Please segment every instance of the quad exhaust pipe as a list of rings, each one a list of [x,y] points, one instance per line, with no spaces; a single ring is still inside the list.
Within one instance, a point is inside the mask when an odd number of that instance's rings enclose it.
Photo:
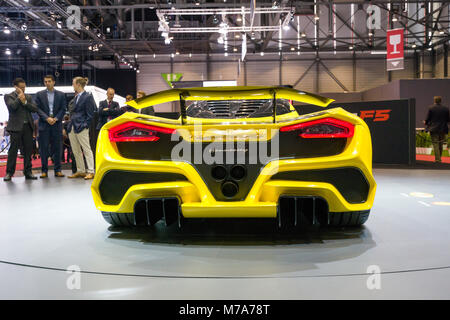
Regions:
[[[280,196],[277,208],[277,216],[276,224],[279,229],[293,229],[306,226],[324,226],[329,225],[329,212],[328,203],[323,198],[314,196]],[[155,198],[141,199],[136,202],[134,209],[134,226],[153,226],[162,219],[166,226],[170,226],[176,222],[179,228],[183,226],[184,219],[181,211],[180,200],[176,197],[169,197],[165,198]]]
[[[136,202],[134,210],[134,221],[136,226],[152,226],[156,224],[159,220],[164,220],[166,226],[169,226],[176,222],[181,229],[183,219],[179,199],[176,197],[168,197],[166,198],[157,198],[141,199]]]
[[[302,226],[325,226],[329,224],[328,217],[329,210],[327,202],[322,197],[308,196],[280,196],[277,211],[277,227],[280,229],[285,229],[296,228]]]

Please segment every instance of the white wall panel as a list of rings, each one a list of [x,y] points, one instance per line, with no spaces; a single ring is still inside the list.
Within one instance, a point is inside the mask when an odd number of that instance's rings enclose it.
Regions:
[[[137,86],[138,90],[143,90],[148,94],[168,89],[168,84],[164,80],[161,75],[161,73],[170,73],[170,63],[151,63],[145,64],[145,63],[140,65],[140,72],[137,76]]]
[[[441,54],[437,56],[436,65],[436,75],[435,73],[436,78],[444,78],[444,56],[445,55]]]
[[[194,62],[192,63],[174,63],[173,66],[173,72],[176,73],[181,73],[183,74],[182,81],[192,81],[205,80],[207,79],[206,68],[206,62]]]
[[[380,86],[388,82],[385,59],[356,59],[356,91],[363,91]],[[247,75],[247,85],[279,85],[279,60],[268,61],[263,57],[250,57],[246,63]],[[138,89],[150,93],[168,89],[166,82],[162,79],[161,73],[170,73],[170,63],[165,61],[160,63],[141,63],[141,73],[137,75],[137,83]],[[241,74],[238,76],[238,62],[234,60],[227,60],[211,61],[209,67],[210,80],[237,80],[239,85],[244,85],[244,63],[241,64]],[[327,67],[349,91],[353,91],[353,63],[351,59],[329,60],[325,58],[323,62]],[[304,60],[282,60],[282,85],[293,85],[313,62],[306,55]],[[207,67],[206,62],[186,62],[173,63],[173,71],[182,73],[184,81],[207,80]],[[342,88],[328,75],[321,65],[319,71],[319,92],[343,92]],[[306,91],[315,92],[316,72],[316,66],[313,66],[305,77],[296,87]],[[405,59],[405,70],[392,72],[392,80],[414,78],[414,59]],[[437,60],[436,77],[443,77],[443,59],[440,55]],[[425,67],[426,71],[431,71],[430,59],[426,56]],[[171,106],[164,106],[163,108],[157,106],[156,111],[171,111]],[[431,77],[431,73],[426,73],[425,78]]]
[[[247,67],[247,85],[251,86],[254,85],[279,85],[279,61],[249,61],[246,63]]]
[[[225,62],[219,61],[221,62],[211,62],[210,65],[210,80],[214,81],[215,80],[238,80],[238,63],[237,61],[233,61]]]
[[[384,84],[388,82],[386,67],[386,61],[383,59],[373,59],[371,60],[368,59],[364,60],[356,60],[356,75],[356,91],[362,91],[376,87]]]
[[[140,65],[140,72],[137,76],[137,90],[142,90],[148,94],[160,91],[169,89],[168,85],[162,77],[160,73],[170,73],[170,63],[145,63]],[[172,103],[167,103],[165,104],[158,105],[154,107],[156,112],[168,112],[172,111]]]
[[[282,69],[283,79],[283,85],[294,85],[298,80],[304,73],[312,63],[314,61],[308,60],[302,61],[283,61]],[[310,92],[314,90],[314,81],[317,67],[313,66],[299,84],[295,88]]]
[[[348,91],[353,91],[353,62],[350,60],[323,60],[322,62],[337,79],[346,87]],[[338,83],[326,72],[322,65],[320,65],[319,74],[319,92],[344,92],[344,89],[340,87]]]

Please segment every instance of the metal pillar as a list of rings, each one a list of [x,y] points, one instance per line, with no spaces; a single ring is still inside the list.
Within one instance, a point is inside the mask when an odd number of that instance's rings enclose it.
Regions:
[[[318,93],[319,93],[320,88],[319,87],[319,75],[320,69],[319,64],[320,60],[318,51],[316,51],[316,67],[315,84],[315,92]]]
[[[243,61],[244,71],[244,85],[247,86],[247,71],[246,60]]]
[[[357,87],[356,82],[357,84],[356,79],[357,74],[356,71],[357,71],[356,66],[356,54],[354,50],[353,52],[353,60],[352,58],[353,66],[353,92],[356,92],[357,90],[356,85]]]
[[[134,40],[136,39],[135,36],[135,12],[133,7],[131,10],[131,32],[130,39]]]
[[[206,56],[206,79],[207,81],[211,80],[211,65],[209,51]]]
[[[434,49],[430,52],[431,58],[431,74],[432,78],[435,78],[436,76],[436,51]]]
[[[444,58],[444,77],[448,77],[448,45],[446,42],[444,45],[443,60]]]
[[[279,57],[279,85],[281,86],[283,84],[282,81],[282,59],[283,61],[282,52]]]

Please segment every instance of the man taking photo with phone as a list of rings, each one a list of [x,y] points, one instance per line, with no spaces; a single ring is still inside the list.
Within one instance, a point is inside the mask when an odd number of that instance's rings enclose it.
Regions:
[[[8,152],[7,167],[6,174],[3,181],[10,181],[15,172],[16,166],[17,153],[20,145],[24,158],[24,175],[26,180],[35,180],[38,178],[32,174],[32,164],[31,159],[33,144],[33,139],[34,123],[31,112],[37,112],[37,108],[33,101],[31,96],[25,94],[26,84],[22,78],[17,78],[12,82],[16,90],[4,97],[9,113],[9,118],[7,127],[5,129],[10,133],[11,139],[11,144]]]

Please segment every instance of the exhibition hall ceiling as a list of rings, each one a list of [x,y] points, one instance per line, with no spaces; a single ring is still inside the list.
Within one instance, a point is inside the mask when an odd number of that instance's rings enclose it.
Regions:
[[[400,28],[405,30],[405,51],[438,49],[449,42],[449,17],[450,7],[448,1],[389,1],[383,0],[365,1],[327,0],[293,1],[171,0],[158,1],[146,0],[64,0],[60,1],[44,0],[2,0],[0,6],[0,59],[28,56],[31,59],[64,59],[70,56],[78,61],[98,59],[115,61],[118,65],[126,65],[132,68],[137,67],[136,57],[140,55],[164,56],[206,54],[242,57],[244,53],[276,56],[326,52],[330,53],[351,52],[357,54],[383,54],[386,49],[386,30]]]

